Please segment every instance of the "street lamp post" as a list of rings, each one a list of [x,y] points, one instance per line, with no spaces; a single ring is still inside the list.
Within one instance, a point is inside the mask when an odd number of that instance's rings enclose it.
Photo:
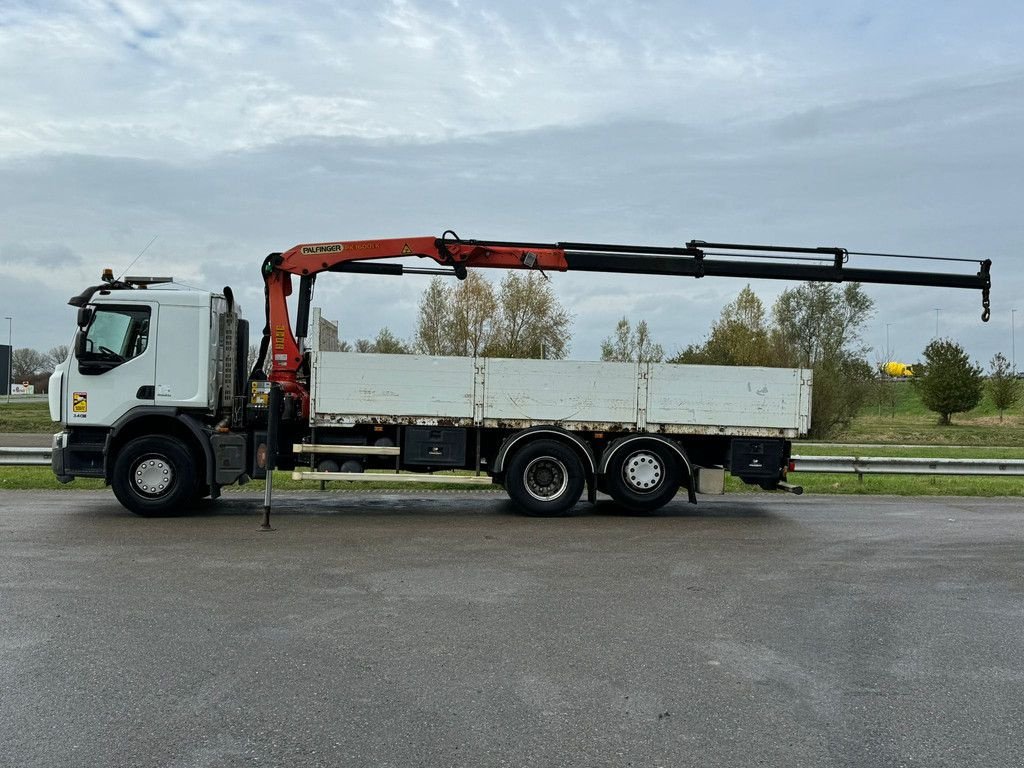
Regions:
[[[1011,370],[1015,372],[1015,317],[1016,309],[1011,309]]]
[[[13,362],[13,351],[12,336],[13,318],[6,315],[4,319],[8,321],[9,330],[8,335],[8,369],[6,373],[7,379],[7,403],[9,406],[12,384]]]

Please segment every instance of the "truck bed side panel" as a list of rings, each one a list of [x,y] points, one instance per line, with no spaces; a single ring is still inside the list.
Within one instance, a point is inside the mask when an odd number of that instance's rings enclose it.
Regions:
[[[638,365],[631,363],[586,362],[558,360],[495,359],[486,359],[483,411],[485,426],[544,424],[557,423],[571,428],[592,429],[635,428],[637,424],[637,407]]]
[[[806,429],[806,410],[809,406],[809,394],[804,392],[808,372],[796,369],[692,365],[650,364],[648,381],[647,424],[652,431],[675,431],[672,425],[695,425],[723,427],[728,434],[740,427],[762,430],[781,430],[795,434]]]
[[[472,358],[330,352],[318,352],[313,355],[312,418],[314,424],[366,422],[377,420],[395,420],[401,423],[472,423],[474,412],[474,362]]]
[[[541,424],[558,424],[570,429],[601,431],[649,431],[682,434],[750,435],[794,437],[806,431],[810,398],[810,373],[795,369],[537,360],[485,359],[315,351],[313,355],[312,425],[370,423],[431,424],[519,429]]]

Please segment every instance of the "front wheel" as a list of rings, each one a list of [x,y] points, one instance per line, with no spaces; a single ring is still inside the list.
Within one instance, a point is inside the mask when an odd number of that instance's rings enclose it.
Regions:
[[[124,507],[141,516],[162,516],[183,514],[194,501],[200,488],[194,459],[187,446],[176,437],[145,437],[134,438],[122,447],[115,460],[111,483],[115,496]]]
[[[674,498],[681,484],[681,469],[679,459],[666,447],[654,442],[638,442],[634,445],[623,447],[610,461],[605,474],[605,481],[609,495],[621,505],[633,511],[650,513],[662,507]]]
[[[527,514],[537,516],[560,516],[566,514],[579,500],[586,482],[584,467],[578,455],[570,448],[562,443],[552,440],[537,440],[526,445],[515,453],[509,463],[504,482],[506,490],[512,500]]]

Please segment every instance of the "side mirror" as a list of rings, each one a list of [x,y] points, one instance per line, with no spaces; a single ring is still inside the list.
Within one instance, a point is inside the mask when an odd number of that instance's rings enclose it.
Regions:
[[[91,322],[93,318],[95,310],[91,307],[83,306],[78,309],[77,314],[77,324],[80,329],[86,329]]]

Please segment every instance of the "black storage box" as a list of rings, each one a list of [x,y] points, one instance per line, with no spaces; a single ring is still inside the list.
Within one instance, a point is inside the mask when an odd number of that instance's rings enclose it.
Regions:
[[[730,446],[730,473],[745,480],[752,481],[775,481],[781,479],[785,460],[786,441],[771,439],[732,439]]]
[[[404,444],[403,457],[405,465],[444,467],[461,467],[465,465],[466,443],[466,429],[452,428],[413,426],[404,428]]]

